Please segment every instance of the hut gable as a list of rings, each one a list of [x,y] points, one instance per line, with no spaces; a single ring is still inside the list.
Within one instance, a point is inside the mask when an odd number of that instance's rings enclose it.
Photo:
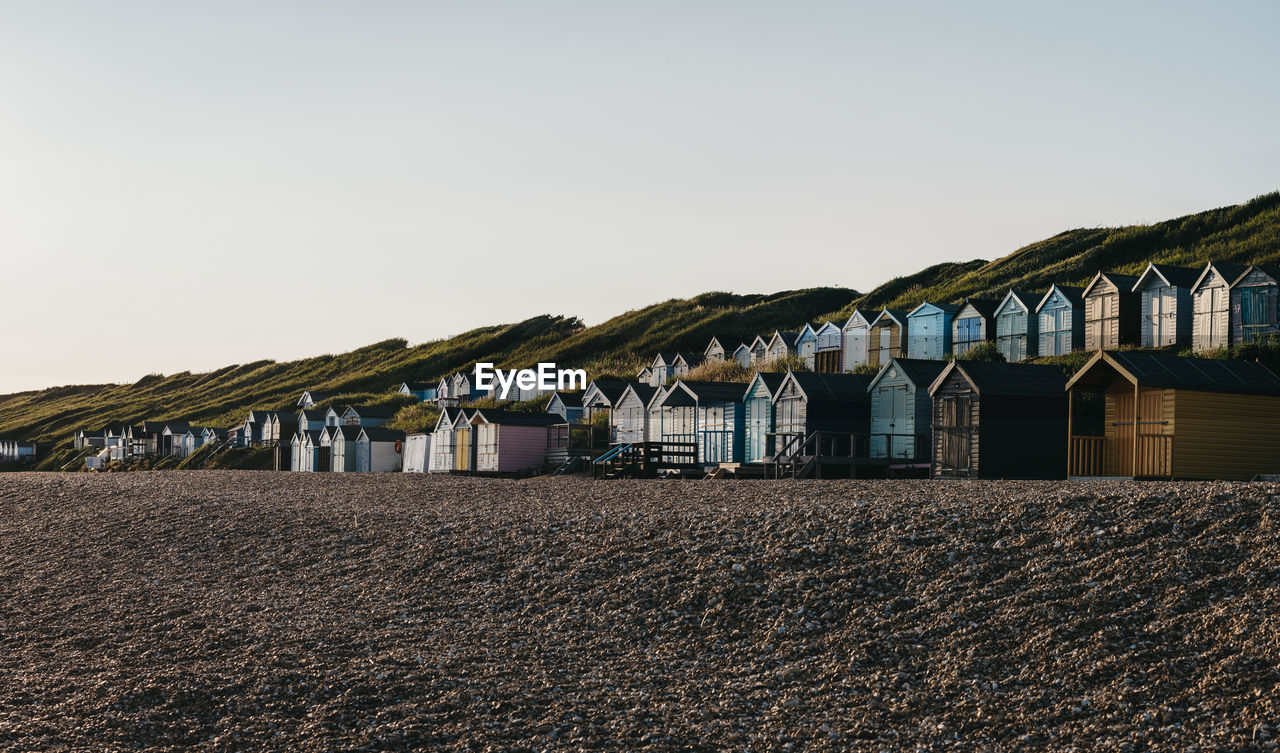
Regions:
[[[668,379],[674,375],[672,370],[678,356],[678,354],[672,353],[658,353],[650,364],[651,374],[651,382],[656,385],[660,385],[666,383]]]
[[[583,392],[573,392],[557,391],[551,394],[545,413],[557,415],[562,421],[569,423],[577,423],[581,421],[583,414]]]
[[[751,364],[759,366],[767,360],[768,342],[761,336],[757,335],[750,345],[751,357]]]
[[[670,375],[679,378],[681,378],[688,374],[692,369],[696,368],[704,362],[703,356],[694,354],[677,354],[676,358],[671,369]]]
[[[719,337],[713,336],[710,341],[703,354],[704,359],[709,362],[723,362],[726,358],[726,351],[725,346],[721,341]]]
[[[886,309],[882,310],[870,325],[868,345],[868,364],[879,366],[886,363],[892,358],[905,356],[909,329],[908,314],[899,310]]]
[[[856,308],[842,328],[843,371],[849,371],[868,363],[869,332],[871,327],[871,321],[863,311]]]
[[[958,357],[988,341],[994,340],[995,335],[994,318],[995,311],[999,305],[998,301],[969,298],[958,310],[952,323],[952,351]]]
[[[1099,272],[1084,289],[1082,293],[1085,309],[1085,327],[1084,346],[1088,351],[1137,344],[1139,340],[1140,307],[1138,297],[1132,291],[1137,282],[1137,277],[1106,272]]]
[[[1126,351],[1100,351],[1067,382],[1072,425],[1069,449],[1069,473],[1073,476],[1111,476],[1149,478],[1241,479],[1280,472],[1280,379],[1258,363],[1183,357],[1165,353]]]
[[[1280,322],[1277,311],[1277,296],[1280,291],[1280,268],[1263,265],[1251,265],[1242,276],[1232,283],[1230,290],[1231,321],[1233,342],[1243,343],[1274,339],[1280,332]]]
[[[818,433],[838,435],[846,451],[858,456],[866,457],[866,436],[870,430],[870,400],[867,391],[873,377],[863,374],[831,374],[790,371],[773,395],[775,430],[781,444],[772,450],[784,453],[791,447],[802,447],[801,441]],[[848,446],[851,436],[856,443],[854,447]]]
[[[1038,355],[1039,339],[1038,319],[1035,312],[1040,296],[1029,292],[1010,289],[995,311],[996,344],[999,351],[1008,362],[1018,362]]]
[[[1084,346],[1084,332],[1085,322],[1083,294],[1083,288],[1053,284],[1035,309],[1040,335],[1038,353],[1043,356],[1061,356],[1080,349]]]
[[[1199,276],[1200,270],[1151,263],[1139,277],[1132,290],[1139,296],[1140,324],[1140,344],[1144,347],[1161,347],[1191,343],[1193,316],[1191,290]]]
[[[742,342],[733,352],[732,357],[740,366],[745,368],[750,367],[752,360],[752,355],[750,346]]]
[[[657,440],[666,443],[692,443],[696,444],[697,462],[704,465],[741,462],[744,421],[743,417],[741,384],[729,383],[679,380],[651,404],[649,420]]]
[[[843,333],[840,327],[828,321],[815,331],[815,347],[813,371],[824,373],[839,373],[843,371]]]
[[[1234,341],[1232,328],[1231,285],[1248,272],[1250,267],[1211,261],[1207,263],[1191,288],[1193,317],[1192,322],[1192,349],[1200,351],[1230,346]]]
[[[611,425],[612,441],[616,443],[628,443],[647,441],[648,417],[648,405],[661,388],[641,383],[632,383],[627,386],[614,404],[611,416]]]
[[[938,477],[993,478],[1063,478],[1066,468],[1067,419],[1066,378],[1061,370],[1051,365],[1016,364],[957,360],[947,365],[931,385],[933,435],[931,443],[933,474]]]
[[[947,364],[943,361],[899,358],[892,358],[881,369],[868,386],[870,397],[870,457],[919,463],[930,458],[931,417],[932,405],[928,391],[930,386]]]
[[[795,353],[799,332],[775,330],[767,344],[765,360],[771,362],[777,361]]]
[[[907,357],[917,359],[942,359],[952,352],[952,322],[959,307],[949,304],[938,304],[924,301],[907,315],[909,323],[908,331]]]

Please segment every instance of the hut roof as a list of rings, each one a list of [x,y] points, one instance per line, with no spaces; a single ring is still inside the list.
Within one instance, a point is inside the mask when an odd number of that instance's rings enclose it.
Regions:
[[[1226,393],[1280,396],[1280,378],[1259,363],[1235,360],[1187,357],[1164,353],[1132,351],[1100,351],[1071,378],[1066,387],[1097,381],[1095,372],[1109,366],[1134,384],[1144,387]]]
[[[866,399],[868,389],[873,379],[872,375],[862,374],[838,374],[790,371],[785,377],[783,381],[774,392],[775,399],[787,381],[794,382],[808,400],[862,400]]]
[[[1053,365],[957,360],[949,363],[931,384],[929,389],[931,396],[942,385],[953,371],[959,371],[975,391],[982,395],[1047,395],[1058,396],[1064,394],[1067,378],[1061,369]]]

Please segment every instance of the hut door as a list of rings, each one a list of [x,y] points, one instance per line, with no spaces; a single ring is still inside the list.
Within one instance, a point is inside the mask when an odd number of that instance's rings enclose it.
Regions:
[[[1152,390],[1141,393],[1136,426],[1137,464],[1134,475],[1138,477],[1171,477],[1172,437],[1165,433],[1167,422],[1164,413],[1163,390]]]
[[[1107,449],[1109,475],[1122,476],[1133,476],[1134,406],[1134,395],[1126,391],[1107,396],[1114,400],[1114,418],[1110,427],[1113,438]]]
[[[972,439],[971,414],[971,397],[967,395],[950,395],[942,398],[941,403],[942,412],[940,429],[941,437],[941,465],[944,470],[955,472],[969,472],[970,466]]]
[[[455,470],[470,470],[470,430],[467,428],[460,428],[455,431],[456,450],[455,457]]]

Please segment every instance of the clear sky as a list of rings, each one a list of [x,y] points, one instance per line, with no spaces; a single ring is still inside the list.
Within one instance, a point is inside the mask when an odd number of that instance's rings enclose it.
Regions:
[[[996,257],[1067,228],[1153,221],[1252,198],[1280,187],[1279,3],[510,2],[78,2],[53,0],[0,4],[0,392],[62,384],[135,380],[142,375],[337,352],[398,335],[417,342],[540,313],[576,314],[589,323],[666,298],[717,289],[754,292],[833,284],[862,289],[938,261]]]

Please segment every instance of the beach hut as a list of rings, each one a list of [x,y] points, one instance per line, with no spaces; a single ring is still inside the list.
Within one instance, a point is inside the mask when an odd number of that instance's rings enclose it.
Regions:
[[[758,367],[764,364],[768,359],[768,354],[769,342],[761,336],[757,335],[752,342],[750,346],[751,357],[750,364]]]
[[[851,371],[868,363],[868,351],[870,340],[869,334],[872,322],[862,310],[856,308],[842,328],[843,371]]]
[[[342,412],[335,407],[330,407],[324,411],[324,426],[331,427],[342,425]]]
[[[612,438],[614,443],[631,443],[649,441],[649,421],[648,406],[655,396],[665,388],[639,383],[631,383],[626,386],[614,405],[612,412]]]
[[[773,396],[785,378],[786,374],[757,372],[749,384],[743,396],[744,430],[743,461],[749,463],[763,462],[768,453],[768,435],[775,431]]]
[[[698,355],[693,355],[677,354],[670,371],[670,375],[678,379],[686,377],[690,371],[702,364],[704,360],[702,356]]]
[[[972,349],[995,339],[994,314],[1000,302],[982,299],[969,298],[959,308],[952,323],[952,352],[956,357],[960,357]]]
[[[1231,294],[1232,285],[1249,271],[1249,266],[1217,262],[1208,262],[1191,287],[1193,316],[1192,321],[1192,348],[1199,351],[1225,347],[1233,344]]]
[[[342,425],[369,427],[381,427],[393,418],[398,409],[391,407],[361,406],[348,406],[342,411],[341,420]]]
[[[454,374],[450,380],[449,393],[455,400],[463,402],[478,399],[482,397],[481,391],[475,387],[474,382],[469,371],[461,371]]]
[[[424,403],[436,399],[438,387],[437,383],[417,381],[407,381],[401,383],[396,391],[400,394],[413,397]]]
[[[474,432],[470,423],[475,411],[462,410],[458,415],[453,425],[452,435],[453,447],[453,471],[474,471],[476,446],[474,440]]]
[[[483,473],[522,473],[541,469],[547,464],[549,432],[551,427],[562,421],[558,415],[487,409],[474,411],[470,423],[475,435],[475,471]]]
[[[228,431],[205,426],[201,440],[200,446],[221,442],[229,442]]]
[[[1231,286],[1232,325],[1233,343],[1249,343],[1275,339],[1280,331],[1280,323],[1277,318],[1277,294],[1280,289],[1280,268],[1267,265],[1253,265]]]
[[[1084,345],[1085,309],[1082,288],[1053,284],[1037,306],[1035,317],[1039,331],[1039,356],[1061,356],[1081,349]]]
[[[405,435],[403,431],[389,429],[382,427],[361,427],[356,442],[356,472],[400,472],[402,468],[402,458]]]
[[[1046,365],[955,360],[948,364],[930,386],[933,415],[933,476],[940,478],[1001,478],[1058,479],[1066,477],[1067,417],[1066,375],[1056,366]]]
[[[706,362],[717,363],[725,361],[728,354],[724,344],[719,337],[713,336],[710,341],[703,354],[703,358]]]
[[[876,366],[885,365],[891,358],[905,357],[909,331],[907,314],[898,310],[883,309],[873,321],[869,330],[868,357],[867,363]]]
[[[582,422],[584,412],[583,403],[584,392],[576,391],[572,392],[556,391],[552,395],[548,402],[546,409],[547,413],[557,415],[563,423],[577,424]]]
[[[455,463],[455,445],[453,433],[453,428],[463,410],[459,408],[445,407],[441,411],[434,429],[431,434],[431,453],[427,471],[431,473],[446,473],[453,470]]]
[[[597,415],[604,415],[606,419],[600,419],[607,421],[617,401],[630,382],[622,379],[607,377],[602,377],[593,380],[589,383],[581,398],[582,408],[582,422],[587,423],[595,423]]]
[[[752,361],[752,355],[750,346],[744,343],[738,345],[732,354],[732,359],[744,368],[750,368]]]
[[[334,472],[355,472],[357,468],[357,453],[356,444],[362,427],[351,425],[342,425],[330,428],[329,444],[330,448],[330,470]]]
[[[1085,309],[1085,328],[1084,347],[1088,350],[1115,348],[1125,345],[1136,345],[1139,341],[1140,301],[1132,291],[1137,282],[1137,277],[1100,271],[1082,291]]]
[[[289,470],[292,472],[299,472],[304,470],[303,444],[304,436],[302,432],[295,432],[290,441],[291,448]]]
[[[165,457],[173,456],[179,458],[185,458],[187,454],[186,436],[191,428],[185,424],[174,423],[165,425],[161,432],[163,448],[160,454]]]
[[[636,379],[639,382],[653,386],[656,386],[656,383],[652,368],[648,366],[644,366],[637,372]]]
[[[269,412],[260,410],[250,410],[243,424],[242,434],[244,446],[254,446],[264,441],[263,436],[265,428],[269,418]]]
[[[657,385],[664,384],[674,375],[672,371],[674,365],[678,354],[674,353],[658,353],[650,364],[652,374],[651,383]]]
[[[301,430],[295,435],[299,440],[295,450],[294,469],[300,472],[325,472],[329,470],[329,455],[331,443],[331,438],[326,442],[325,433],[334,431],[333,427],[321,426],[304,431]]]
[[[908,324],[908,334],[907,357],[915,359],[942,359],[952,352],[952,324],[959,307],[951,304],[939,304],[924,302],[907,314]]]
[[[1002,300],[995,313],[996,339],[997,348],[1008,362],[1016,362],[1037,356],[1039,343],[1038,317],[1036,315],[1036,306],[1041,297],[1030,292],[1011,289]]]
[[[797,335],[795,343],[795,353],[810,371],[814,370],[814,363],[817,346],[817,331],[807,322]]]
[[[335,397],[339,393],[329,392],[323,392],[311,390],[307,390],[302,393],[295,406],[300,410],[312,409],[316,404]]]
[[[799,442],[816,432],[845,436],[855,444],[842,446],[851,455],[864,454],[866,437],[870,430],[870,405],[868,392],[873,376],[865,374],[829,374],[790,371],[773,395],[775,432],[779,437],[778,443],[768,450],[770,454],[786,452],[799,446]]]
[[[929,388],[945,367],[945,361],[894,358],[884,365],[869,386],[871,408],[870,429],[870,457],[875,458],[906,461],[914,463],[929,462],[931,458],[932,406]]]
[[[768,342],[766,349],[765,358],[766,363],[774,363],[795,354],[797,341],[799,336],[799,332],[775,330]]]
[[[816,330],[816,336],[813,371],[824,373],[841,373],[843,369],[843,334],[841,328],[830,322],[826,322]]]
[[[326,424],[326,411],[310,409],[303,409],[297,415],[297,426],[299,431],[303,432],[322,429]]]
[[[1119,477],[1201,479],[1249,479],[1258,474],[1280,474],[1280,378],[1256,362],[1182,357],[1166,353],[1103,350],[1096,355],[1068,381],[1070,427],[1069,474],[1075,477]]]
[[[1139,298],[1140,322],[1140,346],[1147,348],[1153,348],[1177,345],[1187,345],[1191,343],[1193,316],[1191,290],[1200,274],[1200,270],[1190,268],[1150,263],[1139,277],[1132,290]]]
[[[649,407],[650,427],[658,426],[655,441],[695,443],[697,463],[705,465],[741,462],[744,422],[741,385],[736,383],[693,381],[679,380]]]
[[[408,473],[426,473],[431,457],[431,435],[424,432],[419,432],[407,435],[404,441],[403,464],[402,471]]]

